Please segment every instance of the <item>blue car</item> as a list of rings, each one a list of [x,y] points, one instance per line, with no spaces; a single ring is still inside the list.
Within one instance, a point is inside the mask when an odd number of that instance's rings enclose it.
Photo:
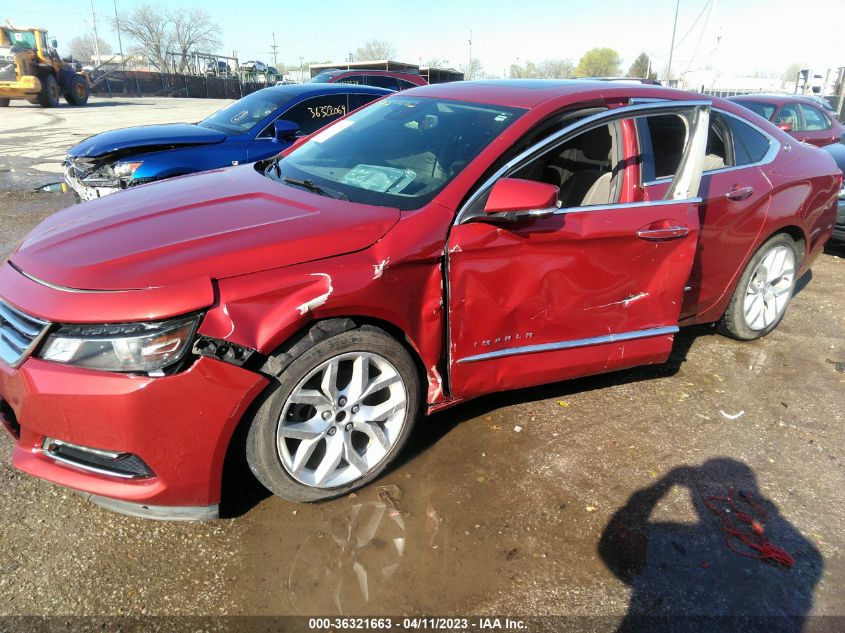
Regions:
[[[195,125],[189,123],[140,126],[116,130],[92,136],[70,149],[64,162],[66,181],[83,200],[98,198],[128,187],[176,176],[260,160],[273,156],[292,144],[298,137],[310,134],[345,114],[392,92],[382,88],[345,84],[302,84],[279,86],[261,89],[223,108]]]

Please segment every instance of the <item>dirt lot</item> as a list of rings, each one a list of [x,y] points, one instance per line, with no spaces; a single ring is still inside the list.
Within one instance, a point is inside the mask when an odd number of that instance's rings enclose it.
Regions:
[[[765,339],[747,345],[723,338],[704,327],[682,331],[669,364],[488,397],[422,421],[402,462],[372,486],[346,498],[315,505],[294,505],[266,495],[242,472],[235,469],[223,503],[227,519],[205,524],[160,523],[117,515],[88,504],[69,491],[17,473],[8,465],[12,441],[4,435],[0,445],[0,615],[436,614],[609,616],[574,621],[591,630],[614,630],[632,615],[785,615],[797,618],[769,630],[799,630],[805,616],[845,616],[845,451],[845,375],[835,361],[845,361],[845,252],[831,248],[804,278],[781,327]],[[120,125],[199,119],[221,102],[169,100],[94,101],[92,108],[45,110],[27,105],[13,105],[0,117],[0,258],[5,257],[36,222],[73,201],[69,195],[29,193],[33,186],[55,180],[63,150],[84,136]],[[795,567],[784,569],[728,551],[717,518],[703,504],[707,495],[727,493],[729,487],[750,492],[768,511],[765,536],[795,557]],[[813,617],[806,630],[834,630],[845,621]]]

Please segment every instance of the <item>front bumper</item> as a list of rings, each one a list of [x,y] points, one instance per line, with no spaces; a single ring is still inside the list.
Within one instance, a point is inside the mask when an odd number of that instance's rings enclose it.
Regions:
[[[0,409],[4,424],[16,440],[12,462],[20,471],[82,492],[91,500],[114,510],[145,517],[191,520],[215,518],[220,497],[223,464],[232,432],[254,398],[267,384],[267,379],[255,373],[208,358],[200,358],[187,370],[170,376],[158,377],[93,371],[30,358],[17,370],[0,361],[0,397],[5,403]],[[54,459],[43,447],[47,437],[100,450],[131,453],[140,457],[152,469],[153,476],[129,479],[91,471]]]
[[[86,201],[96,199],[122,190],[120,187],[91,187],[86,185],[80,180],[75,175],[72,167],[66,167],[65,172],[65,181],[79,196],[82,200]]]
[[[41,89],[41,83],[37,77],[29,75],[24,75],[17,81],[0,81],[0,97],[7,98],[30,98],[38,95]]]

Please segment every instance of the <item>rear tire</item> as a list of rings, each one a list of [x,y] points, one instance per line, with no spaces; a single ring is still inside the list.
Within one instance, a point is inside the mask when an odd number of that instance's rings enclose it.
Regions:
[[[69,91],[65,96],[68,103],[75,106],[85,106],[90,96],[90,90],[87,82],[81,75],[74,75],[70,81]]]
[[[721,334],[738,340],[749,341],[766,335],[776,328],[784,315],[794,290],[799,259],[798,249],[794,240],[787,234],[777,234],[764,243],[751,258],[740,278],[730,303],[723,317],[717,324],[717,329]]]
[[[318,341],[296,356],[281,373],[251,422],[246,443],[246,457],[251,470],[262,484],[276,495],[293,502],[313,502],[341,496],[368,483],[380,475],[402,450],[410,435],[421,401],[419,375],[410,354],[399,342],[379,328],[364,326],[344,331]],[[300,352],[302,345],[300,340],[292,351]]]
[[[10,98],[0,98],[0,107],[8,107],[10,104]]]
[[[42,81],[42,89],[38,96],[38,101],[41,106],[46,108],[58,106],[60,102],[61,92],[58,82],[53,75],[46,75]]]

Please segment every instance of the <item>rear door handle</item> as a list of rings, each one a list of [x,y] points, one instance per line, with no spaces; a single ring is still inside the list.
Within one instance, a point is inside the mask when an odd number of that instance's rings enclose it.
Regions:
[[[754,192],[753,187],[749,186],[739,187],[740,186],[735,186],[724,195],[727,199],[740,201],[749,198]]]
[[[681,225],[656,228],[648,228],[637,230],[637,237],[650,241],[666,241],[686,237],[689,233],[689,227]]]

